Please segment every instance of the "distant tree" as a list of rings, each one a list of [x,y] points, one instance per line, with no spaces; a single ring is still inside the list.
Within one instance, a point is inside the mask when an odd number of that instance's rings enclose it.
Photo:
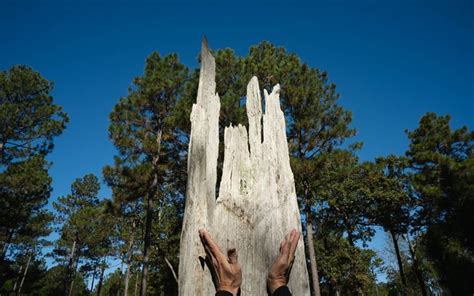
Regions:
[[[63,284],[64,274],[68,273],[67,267],[61,265],[57,265],[52,267],[48,269],[45,275],[39,284],[39,288],[35,291],[36,295],[46,296],[55,295],[64,295],[64,289]],[[78,296],[84,296],[89,295],[83,278],[80,273],[77,273],[74,280],[75,284],[73,288],[73,295]]]
[[[9,262],[3,266],[9,268],[9,272],[3,272],[2,276],[6,275],[7,279],[0,289],[0,293],[3,295],[8,295],[12,294],[19,295],[31,294],[38,290],[41,286],[42,280],[45,274],[46,270],[44,259],[35,252],[31,251],[27,253],[18,254],[13,262]]]
[[[13,260],[17,256],[35,257],[34,254],[45,242],[43,238],[51,232],[49,225],[53,216],[44,208],[51,193],[51,179],[48,174],[48,170],[51,164],[44,159],[47,154],[53,150],[53,138],[61,134],[68,120],[67,114],[62,111],[62,107],[53,103],[53,99],[50,94],[54,85],[28,66],[14,66],[8,70],[0,72],[0,246],[0,266],[14,263],[14,260],[5,261],[6,256]],[[7,278],[7,274],[0,271],[0,287]]]
[[[42,157],[38,156],[34,156],[27,160],[18,162],[10,165],[4,172],[0,173],[0,240],[3,244],[1,253],[0,262],[3,262],[8,250],[15,251],[15,248],[20,248],[22,245],[39,243],[38,239],[42,237],[46,236],[50,233],[49,224],[53,217],[44,209],[51,192],[51,179],[48,173],[49,164]]]
[[[164,200],[169,193],[167,177],[180,157],[180,139],[175,133],[175,127],[169,123],[172,111],[181,94],[181,90],[188,76],[188,69],[179,62],[177,55],[173,54],[163,57],[154,52],[147,58],[144,75],[139,77],[135,78],[127,96],[121,98],[110,115],[111,123],[109,127],[110,136],[119,153],[115,160],[114,166],[105,168],[104,173],[106,179],[115,181],[114,186],[128,187],[128,200],[142,199],[145,211],[142,283],[140,287],[141,295],[145,295],[147,290],[147,279],[149,270],[150,250],[152,235],[152,227],[156,209],[160,209]]]
[[[62,111],[62,107],[58,105],[53,104],[53,99],[50,94],[53,87],[53,83],[47,80],[31,68],[27,66],[15,66],[6,71],[0,71],[0,167],[7,166],[13,162],[27,159],[34,155],[45,155],[53,149],[53,138],[61,134],[68,120],[67,114]]]
[[[370,295],[370,292],[376,284],[375,272],[382,268],[382,261],[373,250],[360,248],[351,244],[345,236],[343,232],[336,230],[331,223],[319,222],[317,234],[315,238],[316,254],[319,265],[320,276],[322,287],[322,294],[327,295]]]
[[[100,218],[91,214],[99,204],[98,193],[100,189],[100,185],[96,176],[89,174],[82,178],[78,178],[71,184],[71,193],[65,196],[58,198],[57,202],[53,202],[53,206],[58,213],[56,219],[60,226],[59,231],[61,236],[56,245],[55,253],[57,257],[67,260],[67,277],[63,279],[64,285],[64,294],[66,294],[69,287],[69,295],[74,290],[75,276],[79,261],[84,254],[85,249],[89,240],[95,236],[91,231],[91,227],[103,222]]]
[[[101,296],[99,295],[113,296],[118,295],[122,289],[121,274],[120,270],[116,270],[116,271],[108,275],[106,280],[105,281],[102,289],[102,293],[96,295]]]
[[[380,157],[376,159],[376,163],[372,167],[374,171],[374,179],[368,184],[377,197],[373,199],[372,210],[369,214],[372,223],[382,227],[390,236],[392,240],[397,260],[400,276],[400,289],[403,295],[407,295],[407,279],[401,251],[400,249],[399,242],[403,235],[407,234],[411,224],[411,213],[414,209],[411,197],[411,191],[410,184],[407,179],[405,169],[407,165],[405,158],[391,155],[385,158]],[[421,276],[420,283],[424,288],[424,283]],[[427,295],[425,289],[423,295]]]
[[[465,127],[454,130],[450,129],[450,116],[439,116],[433,113],[427,113],[421,119],[419,125],[415,130],[406,132],[410,141],[409,148],[406,153],[412,173],[412,183],[416,191],[416,200],[417,210],[415,214],[416,227],[422,232],[424,249],[433,262],[440,275],[440,282],[452,295],[468,295],[474,293],[474,282],[469,278],[474,272],[474,228],[470,225],[474,225],[474,160],[474,132]]]

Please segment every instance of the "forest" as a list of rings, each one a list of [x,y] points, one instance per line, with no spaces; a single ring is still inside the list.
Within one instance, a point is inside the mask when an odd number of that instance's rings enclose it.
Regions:
[[[78,177],[70,186],[70,194],[52,197],[52,178],[49,171],[54,164],[47,157],[54,149],[54,141],[68,128],[69,114],[52,98],[53,82],[28,65],[18,65],[0,71],[0,295],[177,295],[178,284],[179,245],[184,207],[187,173],[187,158],[191,109],[197,94],[199,70],[183,64],[176,53],[162,55],[153,51],[146,59],[142,74],[123,87],[124,92],[110,112],[108,133],[116,151],[113,163],[103,163],[102,175],[87,174]],[[450,115],[425,112],[415,129],[405,131],[408,144],[403,155],[381,155],[371,161],[361,161],[358,154],[364,143],[354,140],[358,128],[352,124],[352,112],[339,103],[340,96],[328,73],[305,63],[295,54],[265,41],[251,47],[246,56],[239,56],[230,48],[215,50],[217,90],[221,99],[219,166],[223,163],[223,127],[232,124],[248,125],[245,109],[246,85],[252,76],[259,76],[260,88],[269,90],[279,82],[281,86],[281,105],[285,115],[290,156],[302,221],[307,263],[313,295],[472,295],[474,288],[474,132],[466,127],[452,128]],[[368,245],[378,229],[387,235],[395,264],[390,264]],[[112,196],[99,196],[100,189],[105,186],[111,188]],[[386,274],[386,281],[377,280],[380,273]]]

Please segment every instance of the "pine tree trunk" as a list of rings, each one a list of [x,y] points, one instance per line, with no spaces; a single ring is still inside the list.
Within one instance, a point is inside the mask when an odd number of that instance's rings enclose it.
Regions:
[[[149,251],[151,240],[151,230],[153,218],[153,199],[158,191],[158,176],[157,169],[161,147],[161,138],[162,132],[160,129],[157,133],[156,143],[157,145],[157,155],[153,159],[152,163],[154,172],[153,173],[153,181],[149,191],[146,198],[146,216],[145,229],[144,240],[143,263],[142,276],[141,281],[140,292],[140,296],[145,296],[147,292],[147,281],[149,266]]]
[[[318,273],[317,262],[315,254],[315,249],[313,237],[313,228],[312,223],[307,220],[306,223],[307,241],[307,245],[310,259],[311,271],[311,277],[315,296],[321,296],[320,292],[319,279]]]
[[[66,294],[68,290],[68,288],[73,279],[71,275],[73,273],[72,270],[73,265],[74,261],[75,252],[76,246],[76,240],[74,240],[71,250],[70,258],[68,263],[66,277],[65,275],[64,288],[64,294]]]
[[[26,266],[23,274],[22,279],[20,283],[19,289],[18,290],[17,295],[20,295],[25,279],[28,271],[31,260],[32,255],[30,254],[28,258]]]
[[[74,263],[72,275],[72,278],[69,290],[69,294],[67,295],[72,296],[73,294],[74,288],[76,276],[77,266],[79,261],[79,257],[77,257],[76,261]]]
[[[20,266],[16,279],[14,285],[13,289],[13,293],[17,292],[16,291],[16,287],[17,289],[18,282],[20,279],[23,268],[23,266]]]
[[[149,193],[146,198],[146,216],[145,231],[144,240],[143,261],[143,265],[141,279],[140,296],[145,296],[147,291],[147,283],[148,269],[149,255],[149,251],[151,236],[152,216],[153,214],[152,205],[153,207],[152,198]]]
[[[421,291],[423,296],[427,296],[428,295],[427,290],[420,267],[419,266],[418,258],[417,258],[415,250],[408,236],[405,236],[405,240],[407,241],[409,249],[413,262],[413,267],[419,283]]]
[[[403,264],[399,247],[397,237],[396,239],[396,234],[392,231],[390,231],[391,236],[393,241],[394,247],[396,254],[397,260],[399,267],[399,271],[401,279],[402,285],[402,294],[405,295],[406,295],[406,287],[407,287],[405,275],[404,271]]]
[[[94,288],[95,276],[95,268],[94,271],[92,275],[91,287],[90,289],[91,295],[92,293]]]
[[[130,275],[131,266],[132,252],[134,242],[134,238],[135,222],[133,222],[132,231],[131,237],[129,243],[127,255],[127,269],[125,277],[124,292],[124,296],[128,296],[128,292]]]
[[[100,293],[102,288],[103,280],[105,269],[105,261],[101,268],[101,272],[99,280],[97,292],[97,296],[100,296]]]
[[[138,295],[138,291],[139,279],[138,272],[135,277],[135,285],[134,292],[134,296],[137,296]]]

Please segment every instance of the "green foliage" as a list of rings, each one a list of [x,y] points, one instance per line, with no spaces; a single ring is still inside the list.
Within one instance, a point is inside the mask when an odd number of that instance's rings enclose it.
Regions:
[[[47,162],[41,157],[36,156],[24,161],[18,162],[10,165],[7,170],[0,174],[0,240],[3,242],[18,244],[29,242],[49,234],[50,230],[48,225],[52,218],[50,214],[43,209],[50,195],[51,189],[51,179],[47,170],[49,166]]]
[[[366,294],[375,284],[375,273],[372,271],[381,267],[381,260],[376,256],[375,252],[369,249],[361,249],[355,246],[351,246],[348,240],[334,233],[329,232],[324,232],[324,234],[319,234],[315,242],[317,258],[319,263],[320,279],[322,286],[322,290],[328,295],[332,295],[337,291],[343,295],[350,295],[358,293]]]
[[[147,58],[144,76],[136,77],[127,97],[122,97],[110,115],[111,123],[109,127],[110,137],[118,150],[122,161],[132,164],[141,161],[150,161],[157,156],[165,157],[173,129],[166,120],[180,95],[181,88],[187,76],[187,69],[178,60],[177,55],[172,54],[162,58],[158,53],[154,52]]]
[[[59,230],[61,237],[57,240],[55,248],[53,251],[55,256],[59,262],[63,262],[67,267],[68,272],[63,275],[62,282],[68,282],[68,286],[72,281],[72,276],[80,263],[79,273],[86,275],[97,274],[99,269],[105,266],[105,257],[113,255],[112,240],[115,229],[115,218],[107,211],[106,202],[99,202],[98,193],[100,186],[97,177],[91,174],[89,174],[81,178],[76,179],[72,185],[70,194],[59,198],[53,205],[58,213],[58,222],[62,223]]]
[[[370,213],[371,219],[373,223],[383,227],[385,231],[393,233],[398,235],[407,234],[412,224],[410,213],[414,210],[413,195],[406,171],[407,163],[407,159],[403,157],[398,157],[390,154],[387,158],[380,157],[376,159],[376,164],[373,165],[376,175],[376,179],[370,184],[374,189],[374,193],[376,197],[374,200],[373,209]]]
[[[161,57],[158,53],[154,52],[147,58],[144,74],[135,78],[127,96],[121,98],[110,115],[109,134],[119,153],[115,158],[113,166],[104,167],[104,178],[113,191],[113,210],[119,221],[118,243],[122,259],[141,260],[148,269],[148,258],[155,253],[163,250],[150,248],[151,243],[156,244],[167,240],[167,234],[163,228],[166,224],[160,218],[169,206],[174,207],[180,205],[185,186],[185,155],[184,136],[173,124],[173,113],[177,102],[181,98],[188,76],[188,69],[180,63],[176,54]],[[143,240],[143,257],[138,259],[134,252]],[[180,233],[181,220],[172,219],[178,229],[174,234]],[[167,266],[155,261],[160,265],[150,269],[157,269],[161,272]],[[156,220],[160,221],[156,228]],[[134,262],[128,262],[131,267]],[[143,238],[139,235],[143,233]]]
[[[55,209],[58,213],[57,217],[59,222],[65,222],[70,219],[80,210],[86,207],[92,206],[96,206],[99,201],[97,196],[100,189],[100,185],[96,176],[92,174],[88,174],[82,178],[78,178],[72,183],[71,188],[71,193],[65,196],[58,198],[57,202],[54,202],[53,205]]]
[[[64,274],[67,274],[67,270],[66,267],[58,265],[52,267],[48,270],[43,278],[38,285],[40,288],[36,291],[37,295],[45,296],[56,295],[64,295],[64,289],[63,282]],[[76,275],[74,288],[73,291],[73,295],[82,296],[88,295],[88,291],[83,278],[78,272]]]
[[[51,193],[51,179],[48,173],[50,165],[44,158],[53,148],[53,138],[61,134],[68,120],[67,114],[63,112],[61,107],[53,103],[53,99],[50,95],[53,83],[45,79],[37,72],[26,66],[15,66],[8,70],[0,72],[0,241],[2,245],[2,252],[0,258],[1,265],[6,268],[0,271],[0,287],[9,277],[7,270],[15,270],[15,261],[9,260],[32,256],[48,243],[44,238],[51,232],[50,223],[54,217],[44,208]],[[31,276],[35,270],[35,263],[31,268]],[[26,283],[26,289],[30,283]]]
[[[27,273],[21,290],[21,294],[32,294],[42,287],[42,281],[46,271],[45,263],[42,258],[33,254],[29,254],[27,255],[19,255],[16,257],[14,262],[9,262],[3,266],[2,270],[0,271],[6,280],[2,287],[0,287],[0,293],[6,295],[12,292],[15,286],[17,292],[24,274],[24,270],[28,263],[28,257],[31,255]]]
[[[34,155],[45,155],[53,149],[53,138],[61,134],[68,120],[67,114],[62,111],[62,107],[53,104],[53,99],[50,94],[53,87],[53,83],[45,79],[37,72],[27,66],[15,66],[8,70],[0,72],[0,165],[7,165],[13,161],[26,159]]]
[[[257,76],[262,90],[270,91],[277,82],[281,84],[280,100],[285,116],[291,163],[295,178],[297,195],[303,214],[303,222],[310,222],[316,233],[314,242],[323,294],[362,295],[420,295],[420,285],[414,279],[402,285],[400,266],[408,279],[421,278],[430,291],[455,295],[473,294],[474,286],[469,277],[474,271],[474,194],[474,133],[465,127],[453,131],[449,125],[450,117],[427,113],[420,121],[419,127],[407,133],[410,143],[405,157],[391,155],[363,163],[355,156],[362,143],[346,144],[356,131],[351,125],[352,114],[338,103],[339,96],[327,73],[302,62],[297,55],[265,41],[251,47],[246,56],[239,56],[231,49],[215,50],[216,84],[221,103],[219,134],[221,148],[217,166],[220,171],[223,158],[223,130],[230,124],[248,124],[245,109],[246,86],[252,76]],[[148,266],[148,294],[153,295],[175,295],[178,289],[172,272],[177,271],[186,182],[186,159],[190,128],[190,113],[197,94],[199,71],[190,69],[181,63],[175,53],[163,57],[154,52],[147,58],[143,75],[135,78],[126,96],[120,98],[110,114],[109,136],[117,150],[113,165],[103,167],[105,182],[112,188],[113,200],[99,200],[100,180],[90,174],[75,180],[68,195],[60,197],[53,205],[57,213],[55,222],[60,236],[53,251],[59,265],[46,270],[39,251],[48,244],[43,238],[51,232],[52,215],[44,208],[52,190],[45,156],[52,151],[54,138],[62,133],[69,118],[51,98],[52,83],[27,66],[16,66],[0,73],[0,240],[3,250],[0,267],[0,293],[10,293],[21,267],[26,265],[26,258],[33,258],[23,291],[40,295],[62,295],[75,274],[74,295],[88,295],[83,277],[98,277],[111,257],[121,260],[131,271],[129,294],[139,286],[139,269],[144,265]],[[366,244],[374,235],[374,226],[379,226],[396,238],[409,237],[416,247],[407,254],[401,249],[399,269],[388,267],[388,284],[376,284],[375,275],[383,265],[373,251],[358,247],[358,243]],[[125,275],[118,270],[105,278],[100,295],[116,295],[123,291]]]
[[[465,127],[452,131],[449,124],[450,116],[439,116],[433,113],[428,113],[422,117],[418,128],[408,133],[410,144],[407,153],[413,173],[412,178],[413,185],[417,192],[417,205],[416,220],[418,228],[422,230],[424,247],[428,255],[432,260],[440,276],[440,284],[448,289],[454,295],[471,294],[474,290],[474,284],[468,277],[474,273],[474,229],[470,226],[474,224],[473,212],[474,208],[474,133]]]
[[[121,270],[116,270],[116,271],[108,275],[104,282],[103,286],[99,295],[96,296],[114,296],[119,295],[119,293],[124,290],[123,289],[122,275],[120,271]]]

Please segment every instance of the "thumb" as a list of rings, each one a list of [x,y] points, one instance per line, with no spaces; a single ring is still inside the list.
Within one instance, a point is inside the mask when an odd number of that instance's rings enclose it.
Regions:
[[[236,264],[238,261],[238,257],[237,252],[235,248],[231,248],[233,249],[228,249],[227,253],[229,260],[230,263],[232,264]]]

